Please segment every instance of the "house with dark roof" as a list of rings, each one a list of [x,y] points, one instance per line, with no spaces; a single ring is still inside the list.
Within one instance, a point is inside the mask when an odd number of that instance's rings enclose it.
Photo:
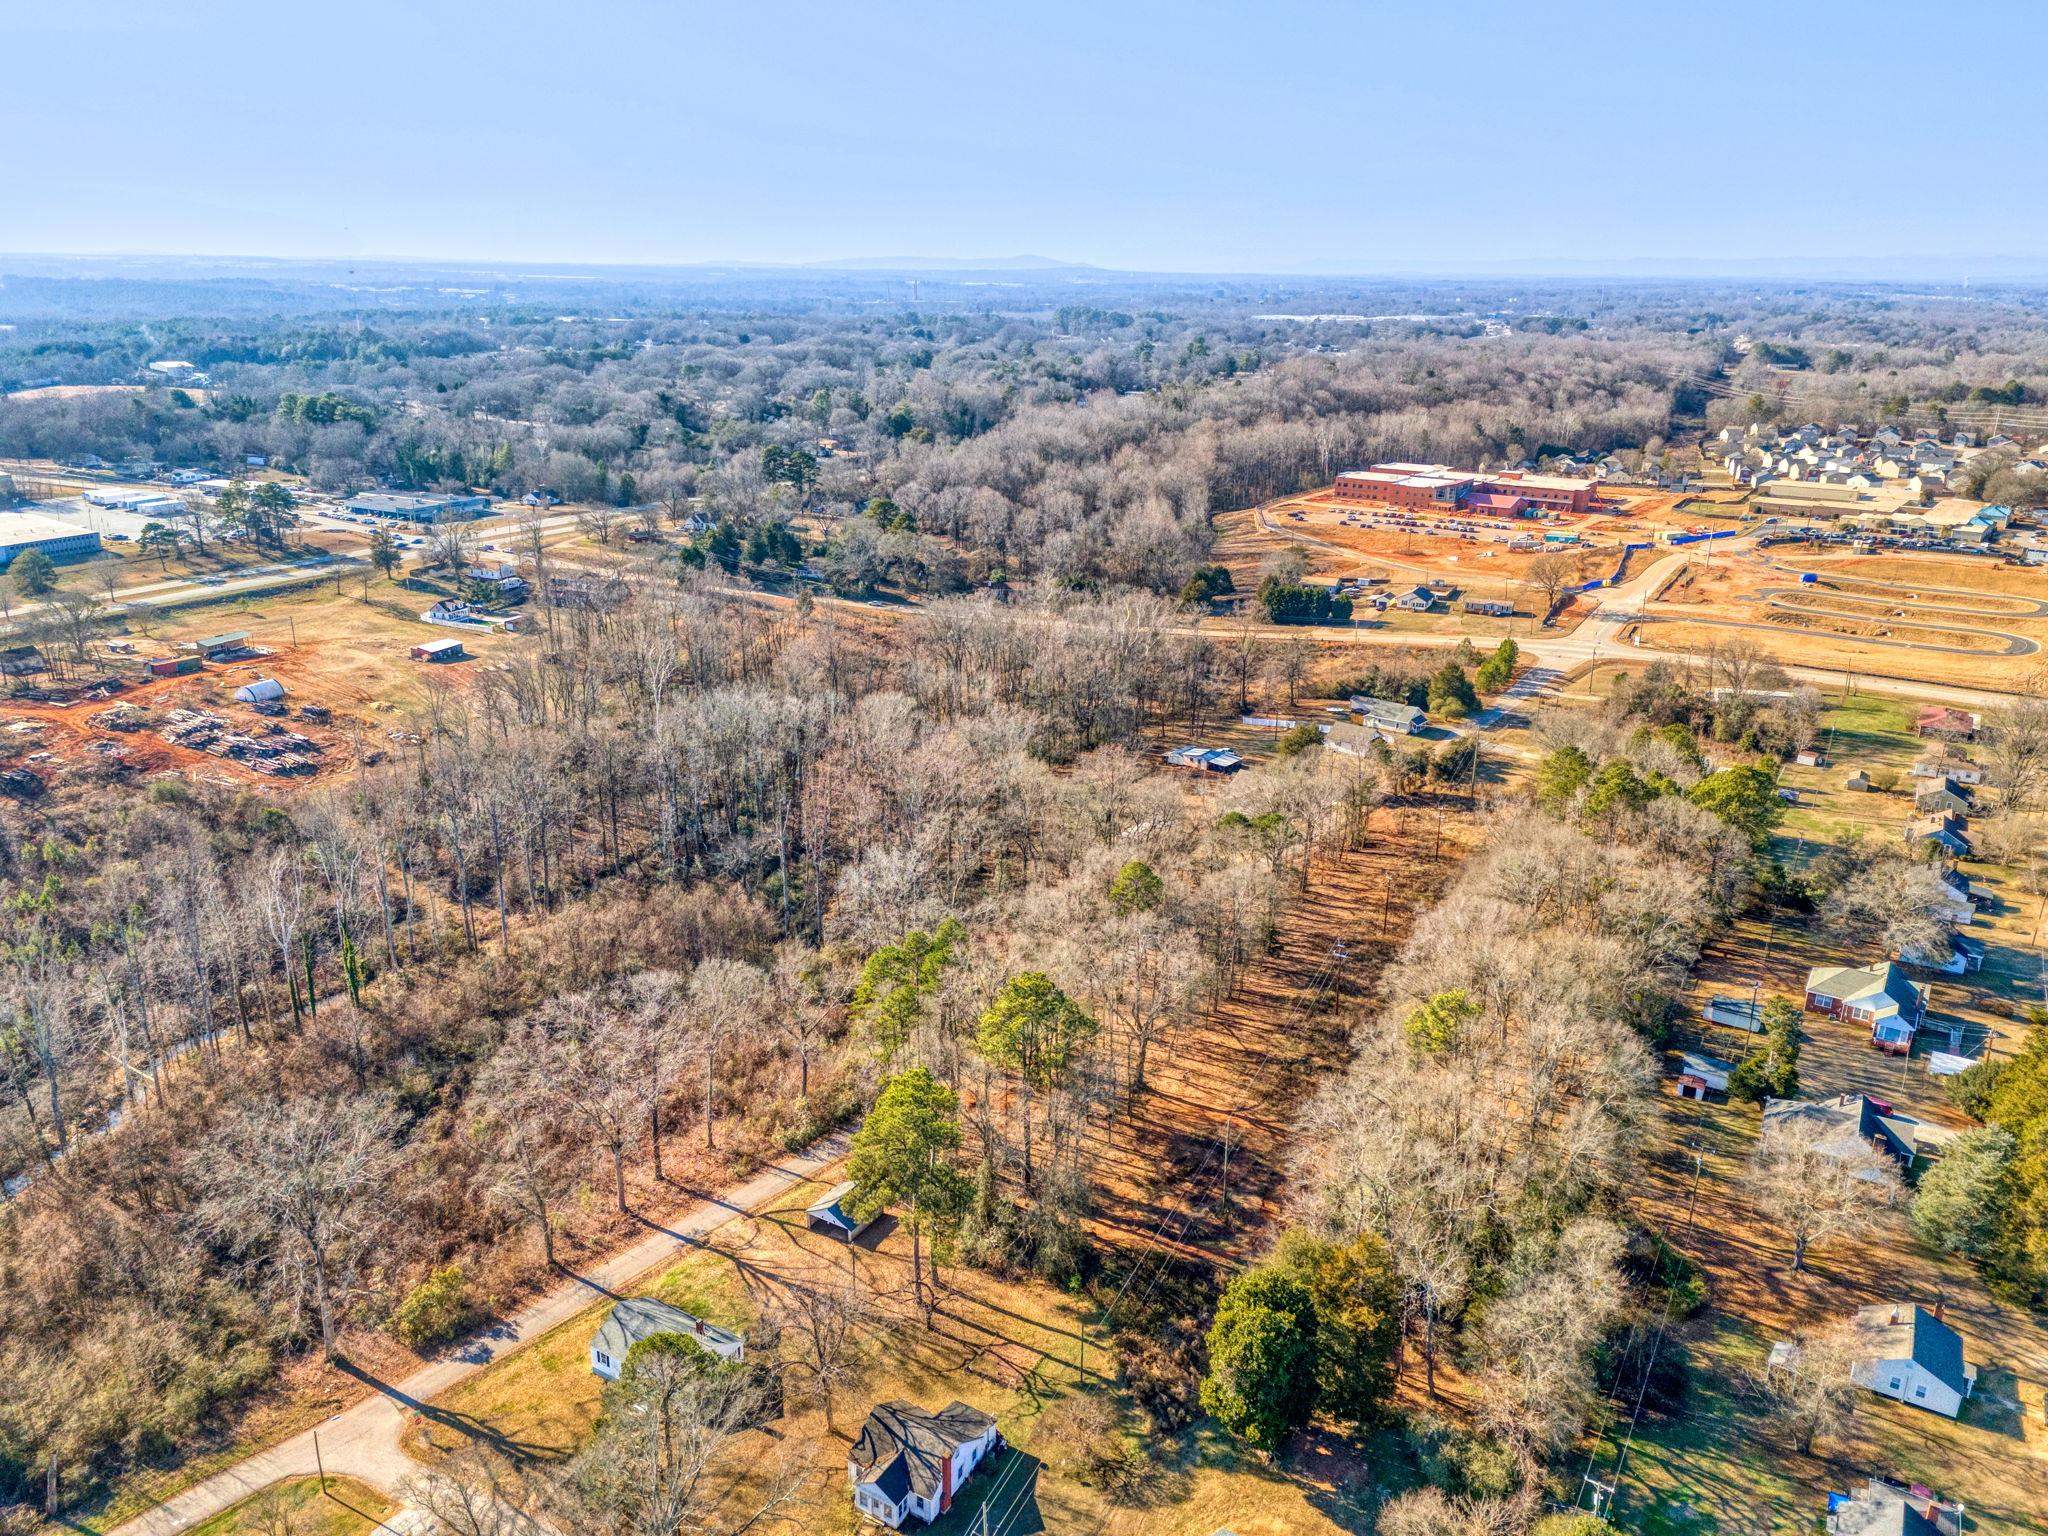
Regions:
[[[1966,788],[1953,779],[1944,776],[1937,780],[1932,780],[1924,787],[1916,791],[1914,798],[1914,811],[1920,815],[1965,815],[1974,807]]]
[[[909,1519],[936,1520],[950,1509],[955,1494],[1001,1440],[993,1417],[956,1400],[934,1414],[901,1400],[884,1403],[871,1410],[849,1452],[848,1469],[856,1507],[865,1516],[897,1530]]]
[[[1830,1493],[1826,1526],[1829,1536],[1960,1536],[1965,1512],[1963,1505],[1942,1500],[1924,1486],[1905,1487],[1874,1478],[1854,1494]]]
[[[1926,1007],[1926,989],[1909,979],[1902,968],[1889,960],[1865,967],[1817,967],[1809,971],[1805,987],[1806,1010],[1821,1013],[1869,1027],[1873,1043],[1889,1054],[1908,1054]]]
[[[1904,835],[1909,844],[1934,843],[1952,857],[1963,858],[1971,856],[1973,849],[1966,831],[1966,817],[1952,813],[1941,813],[1908,822]]]
[[[737,1335],[693,1316],[681,1309],[648,1297],[630,1297],[619,1300],[591,1343],[591,1369],[606,1380],[618,1381],[632,1346],[662,1333],[687,1337],[709,1353],[725,1361],[736,1361],[744,1357],[744,1340]]]
[[[1938,1314],[1916,1304],[1879,1304],[1861,1309],[1854,1316],[1856,1351],[1850,1371],[1852,1381],[1865,1389],[1954,1419],[1974,1389],[1978,1371],[1965,1362],[1963,1340]]]
[[[1924,1156],[1935,1156],[1955,1138],[1957,1132],[1898,1112],[1891,1103],[1862,1094],[1842,1094],[1825,1100],[1767,1099],[1763,1113],[1763,1126],[1767,1132],[1775,1126],[1797,1123],[1821,1128],[1816,1149],[1824,1154],[1847,1159],[1866,1146],[1892,1157],[1909,1170]]]

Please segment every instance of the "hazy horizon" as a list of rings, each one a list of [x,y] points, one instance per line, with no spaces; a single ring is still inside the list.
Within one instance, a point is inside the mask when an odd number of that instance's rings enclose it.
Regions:
[[[367,0],[343,14],[228,0],[175,8],[138,0],[78,0],[9,21],[18,49],[40,61],[0,98],[0,132],[17,151],[0,164],[1,245],[26,253],[575,266],[985,265],[1024,253],[1124,273],[1338,276],[1886,273],[1915,277],[2048,272],[2048,205],[2026,194],[2048,107],[2021,72],[1988,70],[1965,32],[2027,56],[2048,31],[2037,7],[1987,0],[1927,48],[1917,7],[1818,0],[1795,8],[1740,0],[1710,14],[1651,12],[1613,0],[1566,0],[1539,13],[1498,0],[1360,9],[1296,0],[1261,7],[1045,0],[999,12],[910,0],[878,15],[802,1],[757,11],[594,0],[573,16],[528,0],[445,0],[428,8]],[[1964,149],[1950,129],[1983,124]]]

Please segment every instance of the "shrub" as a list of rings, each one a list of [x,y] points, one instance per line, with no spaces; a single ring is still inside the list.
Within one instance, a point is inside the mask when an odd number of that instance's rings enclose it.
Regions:
[[[392,1332],[401,1342],[416,1350],[426,1349],[454,1337],[471,1321],[475,1310],[462,1269],[456,1264],[437,1269],[410,1292],[392,1313]]]

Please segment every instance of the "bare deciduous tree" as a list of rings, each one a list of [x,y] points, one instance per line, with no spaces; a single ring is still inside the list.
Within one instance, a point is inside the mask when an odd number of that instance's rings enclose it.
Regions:
[[[1783,1232],[1790,1244],[1789,1269],[1800,1271],[1811,1248],[1837,1235],[1862,1228],[1880,1212],[1897,1204],[1901,1193],[1900,1180],[1891,1162],[1851,1132],[1813,1116],[1790,1116],[1766,1124],[1744,1179],[1749,1193],[1763,1217]]]

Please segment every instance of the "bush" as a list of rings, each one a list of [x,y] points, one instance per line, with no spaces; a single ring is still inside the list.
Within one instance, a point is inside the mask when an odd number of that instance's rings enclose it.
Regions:
[[[1167,1326],[1158,1337],[1139,1340],[1123,1360],[1123,1373],[1133,1399],[1153,1434],[1173,1434],[1192,1424],[1199,1408],[1199,1389],[1202,1370],[1200,1337],[1190,1322],[1181,1320]]]
[[[2003,1070],[2003,1062],[1984,1060],[1947,1079],[1944,1087],[1952,1105],[1981,1122],[1987,1118],[1991,1101]]]
[[[1325,587],[1281,581],[1270,577],[1259,589],[1259,599],[1269,621],[1276,624],[1341,624],[1351,622],[1352,602]]]
[[[1434,1413],[1423,1411],[1409,1414],[1401,1430],[1420,1471],[1431,1484],[1449,1493],[1484,1498],[1503,1498],[1513,1493],[1520,1481],[1520,1465],[1510,1446],[1495,1437],[1462,1431]]]
[[[475,1310],[462,1269],[456,1264],[437,1269],[410,1292],[392,1313],[392,1332],[401,1342],[416,1350],[428,1349],[457,1335],[472,1321]]]
[[[1273,749],[1273,756],[1283,759],[1294,757],[1311,748],[1321,744],[1322,736],[1317,726],[1311,723],[1303,723],[1292,728],[1278,738]]]

